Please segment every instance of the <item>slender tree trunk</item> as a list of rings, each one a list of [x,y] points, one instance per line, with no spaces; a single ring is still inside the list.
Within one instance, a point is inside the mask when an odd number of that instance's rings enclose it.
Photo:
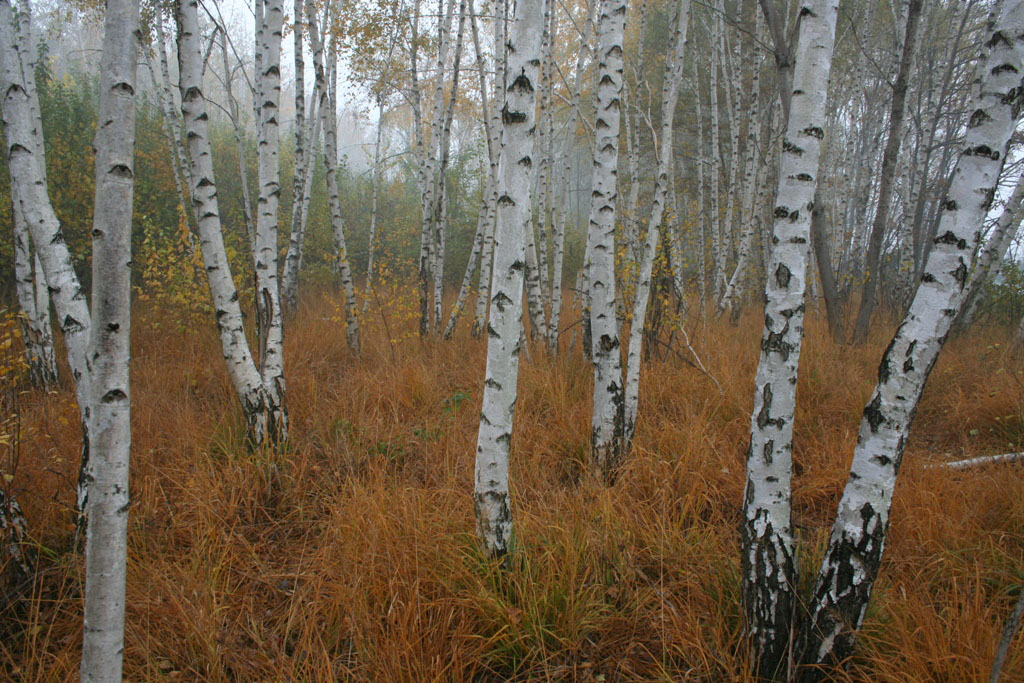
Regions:
[[[295,114],[293,123],[295,139],[295,157],[293,179],[291,226],[288,250],[286,254],[282,283],[282,305],[293,312],[297,305],[298,291],[298,238],[302,231],[301,219],[305,184],[305,168],[311,156],[306,150],[305,109],[305,97],[303,43],[303,0],[294,0],[293,9],[293,50],[295,74],[294,93]]]
[[[494,233],[496,229],[496,218],[498,194],[498,184],[497,180],[500,139],[500,116],[504,108],[505,74],[507,65],[506,34],[506,0],[496,0],[495,5],[494,42],[496,49],[492,90],[496,99],[491,110],[490,132],[488,139],[488,150],[491,172],[489,229],[485,232],[482,250],[478,290],[473,326],[471,333],[474,338],[482,336],[485,325],[491,284]],[[478,61],[478,70],[482,75],[481,66]]]
[[[384,99],[381,93],[376,94],[378,109],[378,118],[374,150],[374,163],[372,175],[371,204],[371,214],[368,244],[367,275],[366,289],[368,293],[372,290],[375,267],[375,254],[377,235],[378,196],[379,190],[383,120],[384,112]],[[363,311],[366,312],[369,302],[369,296],[364,301]]]
[[[599,47],[598,64],[598,85],[596,93],[596,134],[587,250],[590,256],[589,277],[594,378],[593,414],[591,443],[593,464],[608,483],[613,482],[624,453],[622,374],[618,323],[616,317],[615,242],[618,148],[621,94],[623,77],[622,45],[626,10],[626,0],[601,0],[598,24]]]
[[[893,494],[909,429],[923,389],[965,293],[970,258],[979,238],[979,230],[992,201],[1009,142],[1023,105],[1020,74],[1024,73],[1024,1],[1007,0],[1002,3],[999,15],[986,33],[984,71],[970,105],[970,122],[950,188],[944,200],[940,225],[918,289],[903,322],[883,356],[876,388],[865,408],[850,473],[809,606],[810,620],[801,637],[801,660],[807,665],[846,661],[853,650],[855,634],[862,624],[882,557]]]
[[[1013,639],[1019,627],[1022,615],[1024,615],[1024,586],[1021,586],[1019,596],[1011,613],[1007,618],[990,674],[988,683],[998,683],[1003,665]]]
[[[689,14],[689,0],[678,0],[674,28],[674,48],[666,63],[662,94],[662,118],[659,143],[658,165],[651,213],[639,270],[636,295],[634,301],[628,346],[626,371],[625,375],[623,432],[624,450],[628,450],[634,435],[638,403],[640,369],[642,358],[643,336],[655,257],[670,179],[670,170],[675,160],[672,153],[674,116],[683,69]]]
[[[916,38],[923,0],[909,0],[909,9],[907,17],[905,36],[900,64],[893,90],[889,131],[879,179],[878,200],[867,253],[866,273],[860,306],[854,330],[853,342],[859,344],[866,340],[872,315],[877,299],[877,290],[881,283],[880,272],[882,247],[889,216],[889,209],[892,198],[892,186],[896,168],[897,159],[903,136],[902,125],[906,107],[906,95],[910,68],[915,48]]]
[[[576,64],[570,107],[566,129],[566,139],[562,154],[563,162],[560,166],[560,174],[558,185],[563,191],[563,198],[561,204],[556,204],[556,219],[554,223],[553,246],[553,274],[551,284],[551,311],[548,329],[548,347],[557,353],[563,293],[564,246],[569,200],[569,186],[572,167],[572,153],[576,140],[576,130],[580,113],[580,99],[586,64],[585,58],[590,52],[590,36],[593,30],[593,15],[596,2],[588,0],[582,37]]]
[[[129,496],[129,462],[131,443],[129,384],[131,277],[131,233],[133,210],[136,68],[138,58],[139,0],[107,0],[100,70],[100,108],[94,145],[96,182],[93,227],[93,328],[88,350],[91,367],[92,455],[87,472],[89,488],[85,558],[86,574],[81,681],[119,681],[122,675]]]
[[[238,104],[233,92],[233,71],[229,65],[227,50],[227,32],[222,30],[222,58],[226,81],[225,88],[227,96],[229,117],[232,123],[237,153],[243,212],[247,240],[251,253],[255,253],[256,228],[252,210],[252,204],[249,189],[248,173],[245,161],[245,131],[241,122]]]
[[[790,113],[779,171],[771,257],[767,275],[766,300],[760,359],[756,375],[742,525],[742,592],[751,657],[761,677],[785,676],[797,573],[791,522],[792,439],[798,366],[802,340],[808,264],[811,212],[819,171],[819,152],[825,124],[825,103],[838,11],[838,0],[804,0],[799,7],[802,21],[798,42]]]
[[[222,350],[233,385],[241,403],[248,442],[252,448],[275,442],[281,436],[274,427],[279,407],[272,404],[246,340],[238,294],[233,281],[223,239],[209,137],[208,119],[200,74],[199,29],[197,13],[197,0],[179,0],[176,17],[178,24],[178,52],[182,109],[188,141],[191,172],[194,182],[191,192],[199,217],[198,228],[201,250],[210,288]]]
[[[524,235],[531,224],[531,197],[536,110],[543,0],[518,0],[515,5],[514,23],[508,41],[509,50],[508,79],[502,112],[502,144],[499,163],[499,198],[494,250],[494,269],[488,340],[487,360],[476,454],[474,498],[477,535],[486,552],[493,557],[502,557],[508,552],[512,534],[512,520],[509,503],[509,454],[514,420],[522,326]]]
[[[24,80],[24,72],[16,46],[12,13],[9,0],[0,0],[0,100],[6,141],[5,154],[7,158],[13,200],[19,202],[21,214],[29,228],[32,243],[35,247],[56,312],[66,347],[83,429],[83,444],[76,510],[81,513],[78,520],[80,529],[85,517],[87,487],[84,474],[88,465],[89,447],[90,396],[87,351],[91,322],[87,301],[73,266],[72,258],[48,196],[44,168],[42,132],[34,115],[38,108],[37,90],[28,88]]]
[[[157,32],[157,39],[160,61],[161,83],[158,89],[158,97],[165,112],[166,119],[171,128],[174,155],[186,186],[186,198],[190,197],[191,189],[194,185],[194,181],[186,147],[183,141],[182,121],[174,110],[174,101],[171,87],[167,54],[163,24],[163,12],[159,10],[154,22]],[[190,225],[198,221],[194,201],[190,211],[186,208],[186,220]]]
[[[287,440],[288,422],[285,401],[285,386],[283,350],[283,323],[278,278],[278,223],[280,184],[278,114],[280,110],[280,63],[283,16],[282,0],[265,0],[262,54],[262,96],[260,101],[259,138],[257,149],[259,196],[257,202],[256,248],[255,254],[257,335],[259,340],[260,370],[268,397],[270,428],[275,435],[275,442]]]
[[[977,311],[985,283],[992,281],[999,272],[1001,264],[1015,237],[1024,214],[1021,210],[1021,205],[1024,200],[1024,174],[1018,180],[1013,193],[1007,200],[1005,205],[975,263],[965,290],[964,301],[956,324],[962,327],[969,325]]]

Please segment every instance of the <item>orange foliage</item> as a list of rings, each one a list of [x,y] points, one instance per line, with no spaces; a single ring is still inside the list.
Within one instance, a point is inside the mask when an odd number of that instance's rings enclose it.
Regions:
[[[133,335],[133,449],[125,670],[126,680],[602,681],[743,680],[750,674],[740,642],[738,524],[759,324],[751,310],[734,329],[725,322],[689,323],[692,345],[719,384],[680,360],[691,354],[677,339],[664,359],[659,348],[644,370],[635,450],[616,486],[608,489],[585,477],[591,373],[578,348],[551,360],[538,344],[523,365],[511,465],[517,549],[506,575],[480,556],[474,541],[471,490],[485,345],[468,337],[466,320],[453,343],[415,338],[403,298],[382,293],[363,318],[364,352],[358,359],[347,350],[334,295],[311,297],[287,327],[286,352],[292,439],[285,453],[245,453],[238,411],[209,319],[187,336],[170,336],[138,324]],[[956,473],[923,466],[946,458],[1019,450],[1024,446],[1022,359],[1006,349],[1004,332],[989,330],[951,341],[935,370],[914,426],[896,499],[886,557],[852,670],[841,681],[981,680],[986,673],[1024,570],[1024,467],[1003,466]],[[22,457],[13,481],[38,545],[41,572],[21,603],[0,613],[0,677],[26,681],[74,679],[81,649],[82,558],[70,550],[72,485],[80,435],[71,393],[20,395]],[[820,320],[810,317],[797,400],[795,518],[808,585],[820,558],[853,450],[860,415],[887,332],[879,332],[865,348],[835,347]],[[1007,680],[1024,677],[1024,652],[1018,645],[1003,670]],[[386,317],[392,325],[393,354],[382,324]]]

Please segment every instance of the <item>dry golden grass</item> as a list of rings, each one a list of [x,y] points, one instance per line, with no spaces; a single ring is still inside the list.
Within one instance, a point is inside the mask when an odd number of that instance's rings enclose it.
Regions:
[[[506,574],[481,557],[474,542],[471,489],[485,345],[461,330],[454,342],[406,340],[392,352],[374,308],[363,324],[363,358],[349,354],[330,296],[312,297],[287,329],[287,368],[292,437],[286,453],[245,453],[237,411],[212,326],[164,338],[145,328],[133,331],[133,450],[125,671],[126,680],[596,681],[745,680],[749,669],[740,642],[738,523],[760,317],[751,310],[736,328],[723,321],[694,326],[693,345],[720,385],[673,356],[651,359],[644,369],[636,447],[616,487],[604,488],[584,476],[589,428],[590,370],[577,349],[552,360],[537,346],[522,367],[512,469],[517,548]],[[914,425],[896,498],[888,548],[855,663],[841,681],[968,681],[983,680],[1024,572],[1024,467],[1004,466],[959,473],[923,468],[930,461],[1024,448],[1024,359],[1009,352],[1003,331],[983,330],[950,342],[934,372]],[[39,547],[40,572],[24,601],[0,614],[0,677],[30,682],[76,678],[81,636],[83,561],[70,549],[72,488],[79,435],[70,391],[52,395],[21,394],[22,454],[13,481]],[[804,587],[813,579],[850,461],[861,412],[891,327],[880,328],[866,348],[836,347],[819,320],[810,319],[802,364],[796,427],[795,521],[800,536]],[[1024,680],[1024,655],[1018,639],[1004,670],[1005,680]]]

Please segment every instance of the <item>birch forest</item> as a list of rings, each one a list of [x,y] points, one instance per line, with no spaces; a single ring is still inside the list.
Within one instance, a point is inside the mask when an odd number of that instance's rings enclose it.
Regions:
[[[1024,213],[1024,0],[0,0],[0,543],[0,681],[1021,681],[1024,668]]]

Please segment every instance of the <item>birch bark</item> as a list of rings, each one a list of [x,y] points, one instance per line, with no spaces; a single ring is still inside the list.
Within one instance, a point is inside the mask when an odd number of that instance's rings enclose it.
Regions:
[[[567,124],[565,146],[562,152],[562,161],[558,185],[563,191],[563,202],[556,206],[556,218],[554,222],[553,245],[553,272],[551,284],[551,310],[548,328],[548,347],[553,351],[557,351],[559,339],[560,316],[562,307],[563,289],[564,246],[569,200],[569,186],[572,167],[572,153],[576,140],[576,131],[580,113],[580,101],[582,86],[586,65],[586,57],[590,52],[590,36],[593,30],[594,0],[589,0],[586,7],[585,22],[580,47],[578,52]]]
[[[930,252],[920,284],[904,320],[881,360],[877,385],[864,410],[850,475],[841,499],[829,543],[810,602],[810,620],[801,637],[802,660],[810,665],[845,660],[852,652],[856,631],[862,624],[874,582],[877,577],[887,532],[893,493],[908,432],[924,386],[963,299],[971,255],[980,237],[980,228],[991,203],[1010,140],[1024,104],[1021,75],[1024,71],[1024,1],[1006,0],[998,7],[999,15],[986,31],[984,69],[971,99],[969,123],[952,182],[944,200],[938,232]]]
[[[509,454],[514,420],[522,326],[523,274],[525,258],[524,235],[531,225],[531,204],[530,191],[534,169],[533,152],[536,122],[536,93],[538,81],[543,0],[516,0],[513,26],[508,41],[508,76],[502,113],[502,144],[499,161],[499,197],[494,249],[494,266],[488,330],[488,352],[476,453],[474,498],[477,535],[490,556],[501,557],[508,553],[513,529],[509,501]]]
[[[594,376],[592,429],[591,439],[593,464],[607,482],[613,482],[623,454],[623,393],[619,333],[616,315],[615,247],[618,147],[623,76],[622,46],[626,8],[626,0],[601,0],[598,24],[599,45],[598,66],[598,83],[596,93],[595,145],[591,200],[587,243],[589,258],[590,309]]]
[[[645,321],[651,290],[651,280],[661,225],[664,213],[670,179],[670,171],[674,162],[672,151],[674,117],[682,75],[688,24],[689,0],[678,0],[674,25],[674,49],[666,64],[662,95],[662,118],[659,143],[658,166],[651,213],[639,271],[636,295],[634,300],[628,346],[625,378],[623,432],[624,450],[628,450],[634,434],[638,403],[639,381]]]
[[[129,384],[131,274],[131,233],[133,210],[136,70],[138,50],[139,0],[107,0],[100,74],[100,108],[94,145],[96,181],[93,226],[93,325],[88,354],[90,366],[92,456],[86,474],[89,488],[85,558],[86,578],[81,681],[120,681],[122,672],[129,498],[129,462],[131,443]]]
[[[771,258],[769,265],[760,359],[756,375],[742,525],[742,590],[749,649],[760,676],[771,678],[785,672],[797,575],[791,524],[792,439],[798,365],[802,340],[811,214],[819,170],[819,152],[825,124],[825,104],[838,11],[838,0],[804,0],[800,5],[801,24],[797,46],[790,113],[780,162]]]
[[[84,514],[79,517],[79,526],[84,522],[87,490],[84,475],[89,456],[90,399],[87,351],[91,320],[85,295],[74,269],[72,258],[48,196],[44,167],[42,134],[33,112],[38,111],[38,96],[36,91],[27,87],[13,32],[13,17],[9,0],[0,0],[0,99],[6,142],[5,150],[12,189],[12,199],[18,202],[44,272],[66,347],[83,429],[82,463],[77,495],[77,511]]]
[[[287,440],[288,420],[285,405],[285,385],[283,347],[283,324],[278,275],[278,221],[280,190],[279,139],[280,83],[280,66],[283,13],[282,0],[265,1],[262,54],[262,95],[260,101],[259,138],[257,146],[259,196],[257,202],[255,269],[257,290],[256,301],[257,328],[260,356],[260,370],[268,398],[270,428],[280,441]]]
[[[902,125],[906,107],[906,97],[910,67],[915,49],[917,29],[921,13],[922,0],[910,0],[901,59],[893,90],[888,137],[884,152],[879,181],[878,200],[867,253],[866,273],[860,307],[855,325],[853,342],[859,344],[866,340],[881,281],[880,272],[883,241],[893,194],[892,189],[898,155],[903,136]]]
[[[495,5],[494,39],[495,53],[493,57],[494,69],[492,90],[496,99],[491,111],[490,135],[488,149],[491,171],[491,212],[489,228],[485,233],[482,251],[478,290],[472,333],[473,338],[478,338],[482,335],[486,321],[487,305],[490,298],[490,290],[492,269],[494,232],[496,228],[496,219],[498,192],[497,176],[500,141],[500,113],[504,107],[505,73],[507,65],[506,38],[507,33],[506,6],[505,0],[496,0]]]
[[[209,137],[208,120],[200,73],[199,30],[196,0],[179,0],[177,4],[179,79],[193,184],[191,191],[197,214],[200,245],[211,293],[222,350],[233,385],[241,403],[248,441],[251,447],[259,447],[266,443],[276,443],[280,435],[275,430],[274,415],[280,408],[272,405],[246,340],[238,294],[233,281],[223,239]]]

